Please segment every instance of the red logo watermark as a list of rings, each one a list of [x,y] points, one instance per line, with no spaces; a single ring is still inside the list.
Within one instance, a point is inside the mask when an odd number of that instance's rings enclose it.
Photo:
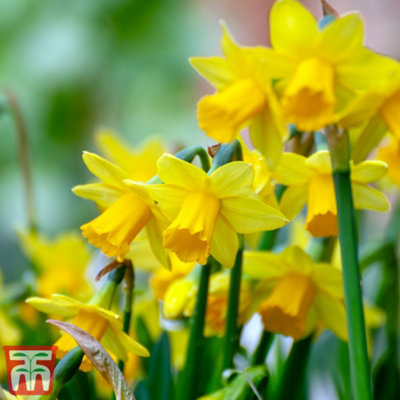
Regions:
[[[52,389],[57,347],[55,346],[4,346],[8,376],[9,392],[15,395],[48,395],[52,393]]]

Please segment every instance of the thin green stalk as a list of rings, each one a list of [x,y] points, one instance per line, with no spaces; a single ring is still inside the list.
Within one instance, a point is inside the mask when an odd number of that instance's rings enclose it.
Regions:
[[[288,358],[285,363],[279,382],[280,384],[274,397],[275,400],[285,400],[289,399],[294,400],[306,399],[305,392],[305,378],[306,370],[312,343],[312,336],[309,336],[301,340],[294,342]]]
[[[242,272],[243,244],[243,239],[241,235],[239,235],[239,239],[240,243],[233,269],[231,270],[229,291],[228,306],[226,320],[226,328],[224,340],[223,351],[224,356],[223,363],[223,370],[233,366],[233,357],[238,348],[239,342],[238,314],[240,297],[240,291]]]
[[[268,354],[270,348],[272,344],[275,335],[270,332],[264,330],[261,337],[258,345],[252,357],[251,361],[251,365],[254,366],[262,364],[264,364],[266,358]]]
[[[196,398],[198,394],[198,383],[197,375],[201,358],[201,348],[204,341],[203,333],[204,329],[207,301],[208,289],[212,263],[210,257],[206,265],[201,267],[201,272],[199,286],[197,294],[195,310],[190,322],[190,332],[185,365],[179,380],[177,398],[179,400],[191,400]]]
[[[125,292],[125,301],[123,315],[123,332],[129,334],[130,327],[132,316],[132,309],[134,297],[135,273],[131,260],[126,259],[124,263],[126,267],[125,276],[126,287]],[[121,360],[119,360],[118,365],[121,371],[125,370],[124,369],[124,362]]]
[[[357,233],[354,210],[350,174],[348,132],[339,131],[334,125],[326,130],[331,157],[338,216],[339,240],[341,248],[342,270],[343,274],[347,327],[349,339],[349,352],[353,395],[356,400],[372,400],[371,374],[368,356],[362,298],[360,271],[358,261],[358,254]]]
[[[33,190],[31,171],[29,157],[29,152],[28,135],[23,115],[19,104],[16,97],[10,90],[5,92],[7,98],[8,104],[10,108],[15,122],[16,128],[18,148],[18,152],[25,190],[25,200],[28,224],[29,231],[37,232],[37,221],[35,213]]]

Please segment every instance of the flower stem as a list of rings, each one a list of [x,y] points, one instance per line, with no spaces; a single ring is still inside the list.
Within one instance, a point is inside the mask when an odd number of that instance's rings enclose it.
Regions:
[[[357,233],[354,210],[350,174],[348,132],[340,131],[335,126],[331,126],[326,130],[331,158],[338,215],[339,243],[340,241],[344,288],[349,348],[351,375],[353,393],[355,400],[372,400],[371,374],[368,357],[363,309],[361,285],[361,276],[358,261],[358,254]]]
[[[210,277],[212,262],[212,258],[210,257],[207,263],[201,268],[201,272],[199,286],[197,294],[196,305],[193,316],[190,322],[190,333],[188,346],[186,356],[186,362],[179,381],[177,397],[178,400],[191,400],[197,398],[198,381],[197,376],[200,362],[201,348],[204,341],[203,331],[204,329],[209,281]]]
[[[132,308],[134,297],[135,275],[135,271],[133,266],[131,260],[127,259],[123,262],[126,268],[125,273],[125,280],[126,284],[125,293],[125,301],[123,315],[123,332],[129,334],[130,327],[132,316]],[[124,369],[124,362],[121,360],[119,360],[118,365],[122,373]]]
[[[229,292],[229,296],[226,323],[226,328],[224,340],[223,351],[224,356],[223,363],[223,370],[229,368],[233,365],[233,357],[238,348],[239,342],[239,331],[237,322],[240,297],[240,289],[242,273],[243,238],[239,234],[239,239],[240,243],[233,269],[231,270]]]
[[[21,109],[16,97],[10,90],[5,92],[7,98],[8,104],[10,108],[15,122],[17,135],[18,151],[25,189],[25,198],[28,226],[28,227],[31,232],[37,232],[37,221],[35,213],[33,190],[31,171],[29,157],[29,153],[28,136],[24,119]]]

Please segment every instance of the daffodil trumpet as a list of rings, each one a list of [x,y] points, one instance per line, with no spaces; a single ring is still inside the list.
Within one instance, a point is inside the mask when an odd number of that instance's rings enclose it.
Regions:
[[[329,126],[326,132],[332,163],[332,171],[336,198],[339,238],[341,253],[346,313],[348,331],[350,363],[353,394],[355,398],[368,400],[372,399],[372,387],[371,374],[368,356],[364,314],[362,301],[361,276],[358,261],[357,229],[355,220],[350,173],[349,146],[348,135],[347,131],[339,131],[336,126]]]

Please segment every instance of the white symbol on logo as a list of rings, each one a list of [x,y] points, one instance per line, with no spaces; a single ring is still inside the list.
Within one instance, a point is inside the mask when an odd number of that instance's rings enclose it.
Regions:
[[[9,353],[10,360],[24,361],[24,364],[20,364],[12,368],[10,373],[11,375],[12,387],[14,391],[18,391],[21,377],[24,376],[25,378],[27,391],[34,391],[37,379],[40,375],[42,382],[43,388],[45,391],[49,390],[51,373],[49,368],[44,365],[37,364],[37,361],[44,360],[51,360],[52,356],[52,350],[11,350]]]

